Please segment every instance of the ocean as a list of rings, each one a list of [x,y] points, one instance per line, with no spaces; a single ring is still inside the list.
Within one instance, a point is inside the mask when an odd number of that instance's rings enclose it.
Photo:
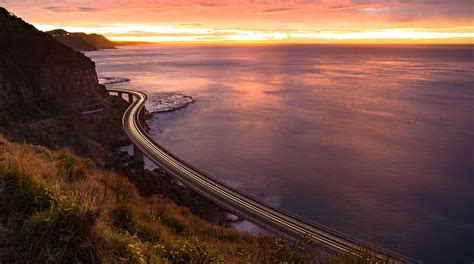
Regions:
[[[179,94],[193,97],[196,102],[181,110],[155,114],[148,121],[153,139],[180,157],[208,174],[268,203],[352,236],[429,263],[472,263],[474,257],[474,46],[373,46],[327,45],[243,45],[239,46],[183,45],[141,45],[85,53],[95,61],[99,77],[129,77],[130,82],[115,84],[111,87],[135,89],[151,95]]]

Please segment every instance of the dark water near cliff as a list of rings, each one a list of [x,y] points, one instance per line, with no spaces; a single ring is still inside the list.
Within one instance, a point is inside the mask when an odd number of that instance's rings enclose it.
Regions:
[[[189,47],[143,46],[87,53],[96,61],[99,75],[131,78],[133,82],[117,85],[149,92],[181,92],[194,96],[198,102],[183,110],[155,116],[152,122],[154,138],[179,156],[212,175],[270,203],[350,235],[431,263],[472,263],[474,259],[474,177],[473,169],[474,127],[474,68],[472,47],[404,47],[299,46]]]

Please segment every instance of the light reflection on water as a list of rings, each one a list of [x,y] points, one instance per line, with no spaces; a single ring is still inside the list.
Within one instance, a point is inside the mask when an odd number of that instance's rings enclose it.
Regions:
[[[143,46],[87,53],[96,61],[99,75],[132,78],[130,83],[115,85],[149,92],[179,92],[191,95],[198,101],[184,110],[155,116],[151,122],[155,139],[176,154],[202,170],[248,193],[293,212],[348,234],[431,263],[467,263],[474,260],[473,123],[473,47],[431,47],[419,48],[328,46],[245,46],[195,47]]]

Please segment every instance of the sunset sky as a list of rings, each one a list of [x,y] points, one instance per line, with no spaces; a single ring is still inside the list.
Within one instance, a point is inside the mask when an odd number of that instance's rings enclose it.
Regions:
[[[113,40],[122,41],[177,42],[207,42],[234,43],[245,42],[256,43],[260,42],[281,43],[463,43],[474,43],[473,0],[396,0],[248,0],[223,0],[219,1],[191,0],[63,0],[0,0],[0,5],[42,30],[62,28],[72,32],[77,31],[103,34]]]

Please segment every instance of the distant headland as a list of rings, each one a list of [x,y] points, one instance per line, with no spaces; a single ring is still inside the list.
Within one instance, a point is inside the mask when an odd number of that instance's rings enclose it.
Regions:
[[[63,29],[57,29],[53,30],[44,32],[48,34],[55,39],[60,42],[76,50],[81,51],[93,51],[101,49],[114,49],[119,44],[112,41],[108,39],[104,36],[99,34],[88,34],[80,32],[69,32]]]

